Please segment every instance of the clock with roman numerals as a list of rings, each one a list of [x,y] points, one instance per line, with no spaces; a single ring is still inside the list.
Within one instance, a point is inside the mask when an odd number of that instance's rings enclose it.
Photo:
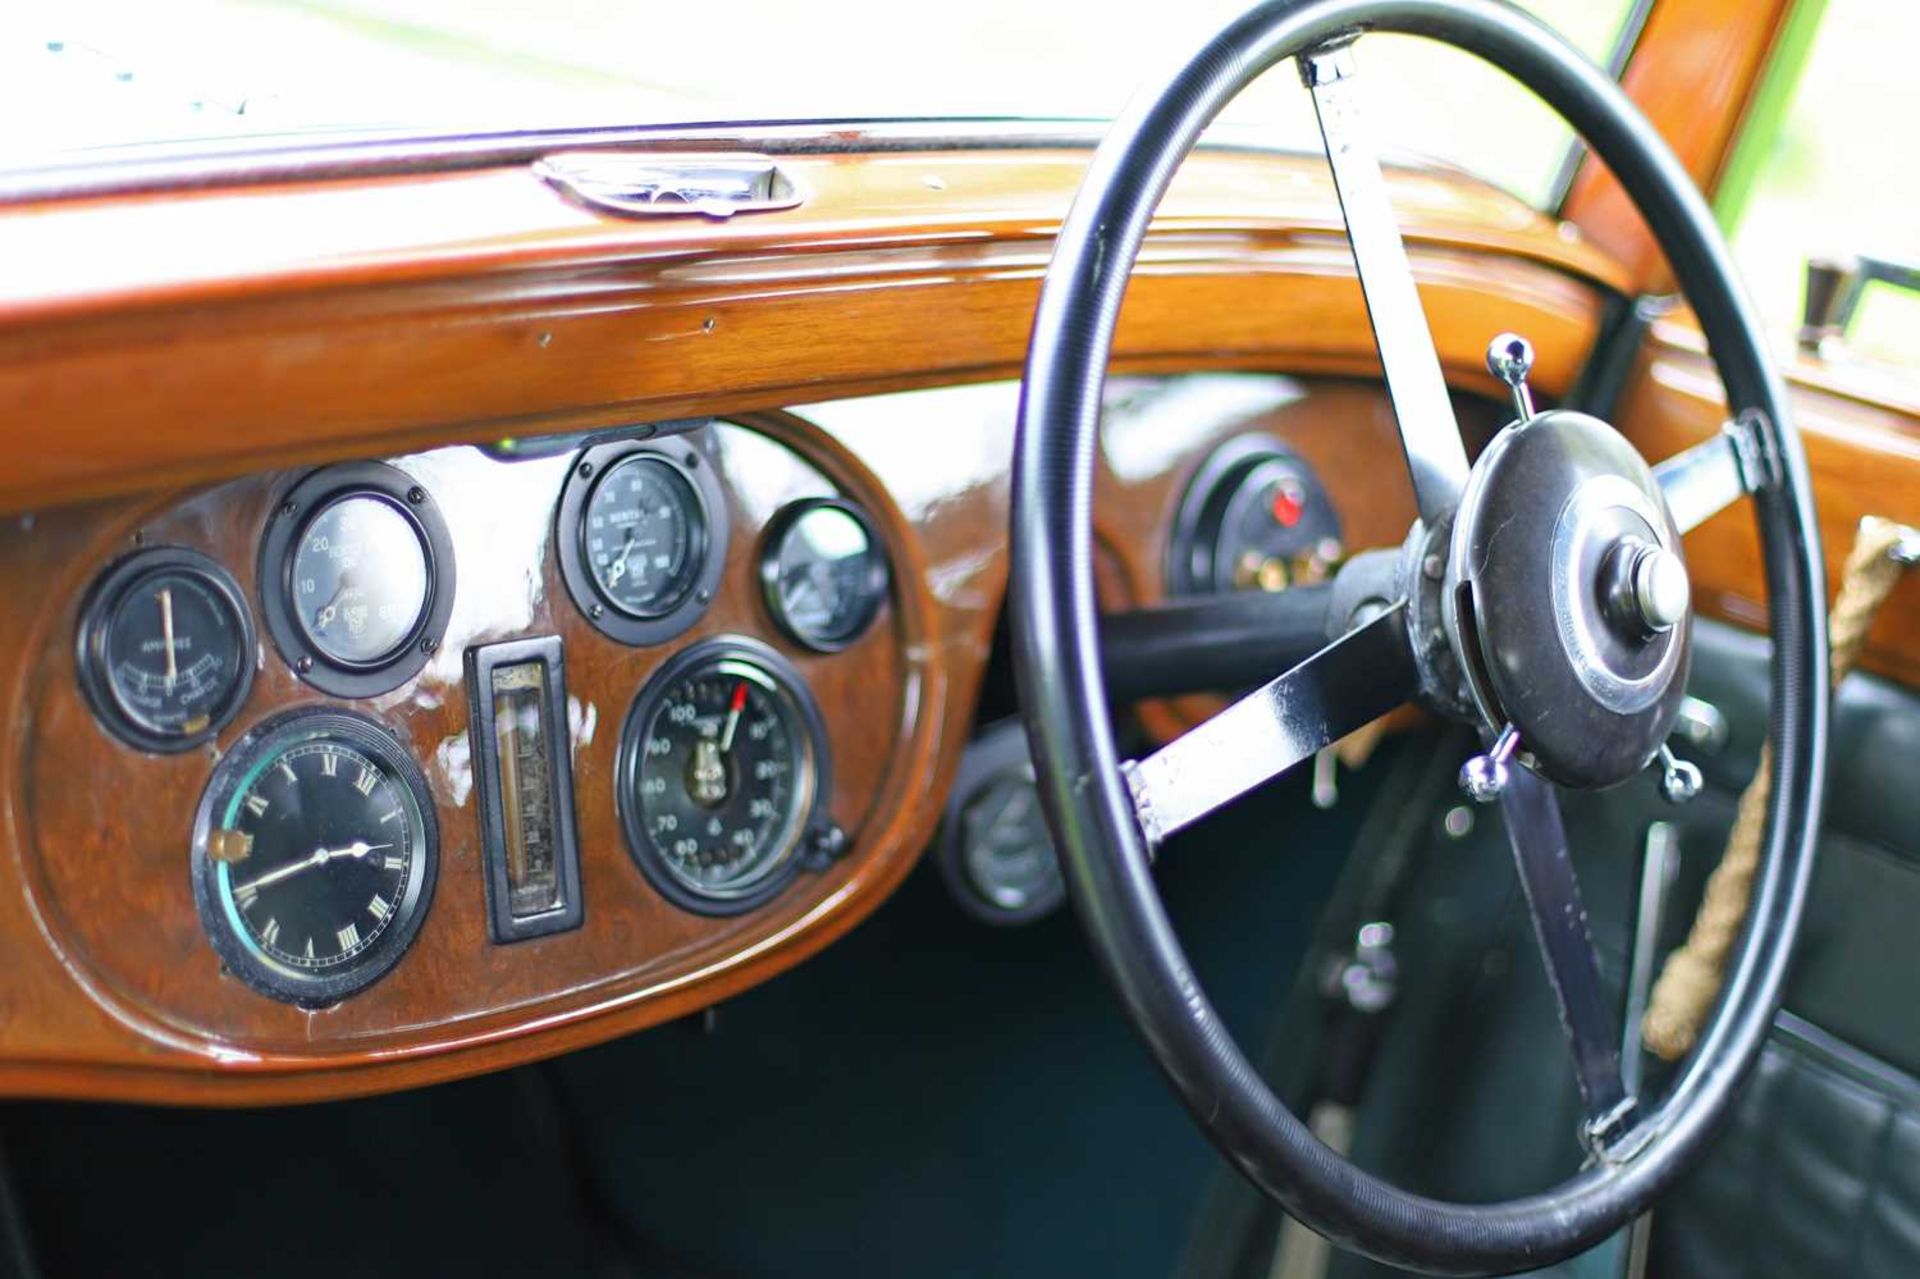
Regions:
[[[431,902],[437,859],[437,826],[423,775],[408,750],[384,727],[363,715],[307,708],[270,720],[241,739],[217,768],[196,814],[191,855],[195,894],[204,929],[226,969],[265,996],[310,1007],[329,1005],[364,988],[391,969],[410,945]]]

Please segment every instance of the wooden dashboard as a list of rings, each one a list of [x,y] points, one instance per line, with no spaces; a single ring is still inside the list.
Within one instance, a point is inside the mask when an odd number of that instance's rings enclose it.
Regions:
[[[411,1086],[550,1055],[696,1011],[799,962],[859,922],[908,874],[931,836],[969,732],[1005,589],[1008,483],[1017,377],[1041,270],[1087,155],[1070,145],[866,147],[854,136],[785,157],[812,196],[797,209],[725,221],[609,219],[564,201],[509,155],[404,172],[278,173],[214,189],[80,190],[0,209],[0,410],[10,450],[0,481],[0,657],[6,731],[0,738],[0,970],[0,1092],[216,1104],[315,1099]],[[1248,433],[1277,437],[1312,466],[1342,520],[1347,550],[1399,540],[1411,507],[1334,196],[1319,159],[1215,148],[1188,163],[1154,226],[1123,314],[1115,370],[1157,393],[1109,415],[1096,522],[1114,596],[1130,603],[1157,598],[1182,488],[1219,445]],[[451,621],[417,677],[362,700],[321,693],[262,637],[246,704],[204,748],[161,756],[108,736],[78,691],[75,634],[90,582],[136,547],[187,546],[223,565],[258,609],[260,542],[277,503],[315,465],[383,458],[430,492],[444,514],[459,572]],[[423,766],[440,830],[438,891],[411,950],[378,983],[325,1008],[274,1002],[225,973],[196,912],[188,867],[189,827],[222,753],[275,712],[315,704],[350,706],[389,727]],[[745,914],[684,911],[652,889],[627,852],[613,794],[621,719],[654,672],[689,644],[720,634],[753,638],[789,658],[819,703],[834,766],[827,808],[848,837],[845,853]],[[560,581],[553,511],[578,445],[511,462],[480,448],[706,415],[730,536],[713,601],[695,626],[662,645],[618,644],[589,623]],[[1401,168],[1391,182],[1444,366],[1477,430],[1498,424],[1480,354],[1493,331],[1518,329],[1540,348],[1535,385],[1550,398],[1570,392],[1628,275],[1574,231],[1454,172]],[[564,644],[585,919],[577,929],[504,945],[488,937],[463,656],[475,644],[545,634]],[[871,516],[892,569],[886,606],[852,647],[820,654],[791,643],[769,617],[757,567],[770,521],[796,497],[845,497]],[[1721,612],[1737,612],[1745,564],[1699,564]],[[1642,406],[1665,455],[1704,425]]]

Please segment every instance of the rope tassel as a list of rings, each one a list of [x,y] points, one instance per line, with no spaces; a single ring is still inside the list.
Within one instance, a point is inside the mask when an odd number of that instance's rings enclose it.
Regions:
[[[1729,956],[1746,920],[1763,835],[1771,783],[1771,745],[1763,748],[1755,776],[1742,795],[1725,850],[1712,875],[1686,942],[1669,956],[1652,991],[1642,1027],[1646,1049],[1665,1061],[1677,1061],[1691,1050],[1722,988]],[[1893,589],[1906,564],[1893,553],[1908,533],[1894,521],[1869,516],[1862,520],[1829,620],[1833,684],[1837,686],[1856,664],[1877,611]]]

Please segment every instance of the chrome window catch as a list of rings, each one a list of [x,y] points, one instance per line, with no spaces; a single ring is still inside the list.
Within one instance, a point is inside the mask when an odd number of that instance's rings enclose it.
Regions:
[[[591,209],[627,216],[684,216],[692,213],[722,220],[738,213],[764,212],[796,207],[806,198],[800,184],[770,156],[747,153],[712,153],[566,152],[541,158],[532,165],[533,173]]]

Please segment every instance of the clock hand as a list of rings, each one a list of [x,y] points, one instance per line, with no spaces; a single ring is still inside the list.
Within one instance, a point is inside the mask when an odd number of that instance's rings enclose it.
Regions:
[[[237,895],[263,888],[325,863],[328,849],[320,848],[306,858],[288,864],[266,872],[245,884],[234,886],[233,892]]]
[[[374,845],[363,841],[357,841],[337,849],[318,848],[307,857],[264,873],[246,884],[234,886],[233,891],[237,894],[258,890],[322,865],[337,858],[349,857],[359,860],[372,852],[392,848],[392,843]]]
[[[321,851],[325,852],[327,860],[345,857],[360,859],[372,852],[392,848],[392,843],[370,844],[362,840],[358,840],[341,848]]]

